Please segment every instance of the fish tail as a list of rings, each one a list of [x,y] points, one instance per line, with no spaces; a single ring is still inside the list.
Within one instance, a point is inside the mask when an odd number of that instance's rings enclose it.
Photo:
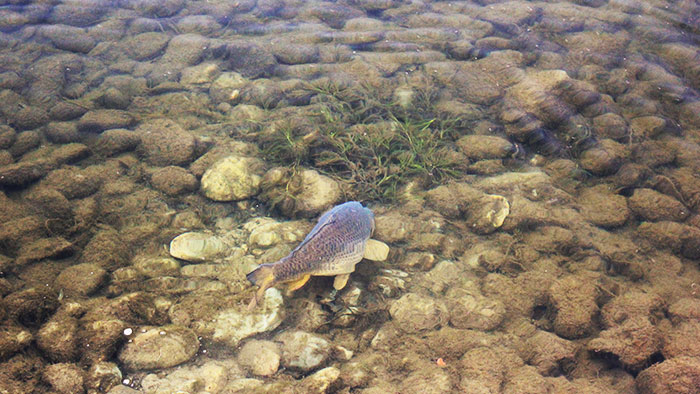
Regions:
[[[258,285],[259,287],[254,297],[251,301],[248,307],[249,309],[253,309],[262,299],[266,290],[274,285],[276,280],[274,270],[272,266],[265,264],[263,264],[245,276],[254,285]]]

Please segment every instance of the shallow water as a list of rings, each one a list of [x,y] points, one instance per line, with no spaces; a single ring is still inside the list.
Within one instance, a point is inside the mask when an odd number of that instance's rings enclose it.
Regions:
[[[8,1],[0,10],[0,392],[17,392],[345,392],[507,392],[698,393],[700,378],[700,232],[700,7],[696,1],[583,0],[574,2],[353,0],[329,2],[283,0],[199,1],[69,1]],[[362,261],[344,289],[333,295],[331,278],[317,277],[291,295],[269,290],[260,309],[245,309],[255,290],[244,276],[258,264],[273,262],[291,252],[330,205],[356,199],[372,209],[377,220],[374,237],[392,248],[386,262]],[[195,231],[171,246],[175,236]]]

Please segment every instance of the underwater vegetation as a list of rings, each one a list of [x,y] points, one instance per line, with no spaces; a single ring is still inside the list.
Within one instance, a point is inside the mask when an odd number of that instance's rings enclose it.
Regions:
[[[312,100],[318,110],[311,124],[293,119],[288,119],[271,128],[261,131],[255,136],[266,157],[275,164],[287,166],[311,166],[332,177],[341,178],[348,187],[347,193],[349,198],[388,201],[394,200],[400,187],[412,181],[418,181],[424,187],[430,186],[459,175],[465,164],[463,158],[454,150],[454,140],[460,136],[459,118],[448,118],[438,114],[433,105],[436,93],[430,85],[426,84],[425,88],[413,90],[409,104],[400,98],[382,94],[379,89],[367,85],[345,86],[325,79],[308,84],[307,88],[313,95]]]

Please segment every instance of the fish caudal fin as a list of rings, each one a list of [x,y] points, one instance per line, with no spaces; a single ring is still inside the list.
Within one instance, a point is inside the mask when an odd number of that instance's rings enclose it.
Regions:
[[[254,297],[248,306],[248,310],[252,310],[262,299],[266,290],[275,284],[275,277],[273,268],[268,265],[261,265],[253,271],[247,274],[246,278],[254,285],[260,286],[259,287]]]

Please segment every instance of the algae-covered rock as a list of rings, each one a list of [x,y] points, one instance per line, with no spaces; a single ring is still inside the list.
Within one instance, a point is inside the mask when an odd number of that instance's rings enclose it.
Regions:
[[[215,201],[235,201],[249,198],[258,194],[260,190],[260,184],[262,179],[264,164],[257,158],[237,156],[228,156],[214,163],[203,175],[201,181],[201,190],[207,197]]]
[[[502,159],[510,156],[516,151],[513,143],[501,137],[485,135],[467,135],[456,141],[456,143],[461,152],[465,154],[470,160]]]
[[[61,288],[68,295],[76,295],[85,296],[90,294],[97,290],[99,286],[103,284],[107,277],[107,272],[96,264],[90,263],[82,263],[64,269],[58,276],[55,283],[57,287]]]
[[[569,275],[560,279],[553,283],[549,290],[549,296],[552,305],[556,311],[556,316],[553,323],[555,332],[562,337],[573,339],[583,337],[589,334],[593,330],[594,324],[593,319],[598,310],[596,302],[598,291],[593,280],[589,277],[578,275]]]
[[[683,394],[696,392],[698,387],[700,387],[700,360],[696,357],[677,357],[655,364],[639,373],[635,381],[636,388],[643,394]]]
[[[191,192],[197,189],[198,183],[194,175],[182,168],[177,166],[167,166],[154,171],[151,175],[151,185],[156,189],[168,195],[173,196],[185,193]]]
[[[33,338],[32,333],[16,324],[3,324],[0,328],[0,359],[5,359],[29,345]]]
[[[330,208],[340,200],[341,192],[338,182],[313,170],[302,170],[293,174],[289,169],[276,167],[266,173],[262,181],[262,191],[261,198],[279,209],[285,215],[291,217],[312,217]]]
[[[403,331],[409,333],[413,333],[433,330],[447,323],[449,319],[449,313],[447,308],[441,300],[415,293],[408,293],[392,303],[389,311],[397,326]]]
[[[661,336],[658,330],[649,321],[646,317],[640,316],[636,316],[627,320],[619,326],[601,332],[599,336],[588,342],[587,348],[594,353],[606,353],[615,355],[624,367],[633,371],[639,371],[647,365],[650,358],[656,353],[661,350],[662,342]]]
[[[612,193],[606,185],[599,185],[582,191],[578,199],[579,204],[582,206],[582,212],[586,219],[592,223],[601,227],[612,228],[621,226],[626,222],[629,217],[629,211],[625,197]]]
[[[127,369],[134,370],[148,370],[172,367],[183,363],[191,359],[196,353],[199,348],[199,341],[196,334],[190,329],[175,325],[159,326],[147,326],[139,328],[131,340],[123,346],[119,353],[118,358]]]
[[[197,141],[193,135],[184,129],[178,124],[168,119],[154,119],[141,123],[135,130],[142,143],[138,146],[138,152],[151,164],[156,166],[179,165],[189,164],[194,158],[197,147]],[[123,128],[123,126],[117,126],[109,128]]]
[[[259,333],[272,331],[280,325],[284,316],[282,292],[272,287],[266,291],[262,302],[253,311],[248,311],[246,307],[248,299],[244,299],[239,295],[223,295],[217,292],[205,293],[194,293],[183,298],[170,308],[169,315],[172,322],[194,329],[198,335],[205,339],[234,348],[238,346],[241,340]]]
[[[483,331],[490,331],[496,329],[502,322],[505,317],[505,307],[501,301],[487,298],[477,292],[470,291],[466,289],[454,287],[448,291],[447,295],[446,304],[450,314],[450,322],[453,327],[464,329],[475,329]]]
[[[85,373],[78,365],[70,363],[58,363],[49,365],[45,368],[42,374],[42,379],[50,385],[56,392],[65,394],[74,393],[84,393],[84,383]]]
[[[525,359],[530,364],[536,367],[538,372],[545,376],[559,376],[574,365],[575,356],[579,346],[574,342],[563,339],[552,333],[544,331],[538,330],[536,334],[529,338],[526,343],[527,347]]]
[[[144,392],[151,393],[222,393],[229,380],[244,377],[243,373],[234,360],[208,360],[200,366],[185,366],[175,369],[163,376],[160,374],[149,374],[145,376],[141,382],[141,387]]]
[[[687,218],[690,212],[684,205],[674,198],[651,189],[645,188],[640,188],[635,190],[631,197],[629,197],[628,202],[629,208],[635,213],[646,220],[655,221],[682,221]]]
[[[76,361],[79,355],[78,340],[78,320],[69,316],[61,316],[57,315],[42,326],[37,333],[36,340],[38,346],[47,357],[55,362],[61,362]]]

